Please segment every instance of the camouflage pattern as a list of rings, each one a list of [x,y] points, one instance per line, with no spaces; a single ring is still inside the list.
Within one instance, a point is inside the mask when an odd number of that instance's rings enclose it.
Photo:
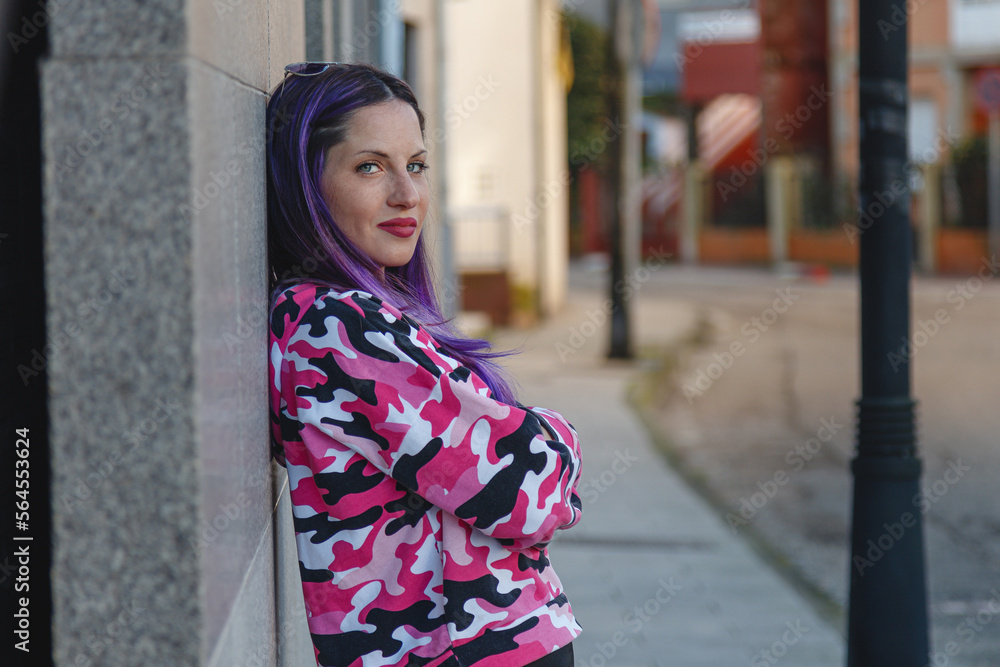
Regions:
[[[308,622],[319,665],[340,667],[385,665],[512,666],[527,664],[572,641],[581,631],[545,550],[556,530],[572,526],[580,520],[581,504],[576,489],[581,467],[579,441],[574,428],[561,415],[541,407],[509,406],[494,399],[482,379],[447,355],[422,327],[393,306],[359,290],[338,292],[314,284],[299,284],[280,293],[272,306],[270,322],[270,395],[273,456],[287,469]]]

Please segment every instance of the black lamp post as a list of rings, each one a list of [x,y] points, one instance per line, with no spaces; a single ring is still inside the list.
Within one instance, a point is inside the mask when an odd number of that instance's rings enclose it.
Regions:
[[[921,511],[913,501],[918,494],[921,464],[916,451],[914,401],[910,395],[910,367],[909,360],[911,235],[909,215],[910,198],[907,165],[907,7],[895,0],[859,0],[860,197],[861,357],[862,396],[858,402],[857,452],[852,464],[854,483],[848,642],[848,667],[923,667],[928,661],[929,646]]]
[[[626,272],[625,222],[623,212],[623,202],[627,195],[628,185],[624,178],[625,169],[624,162],[628,157],[624,141],[618,140],[609,145],[608,192],[607,212],[609,216],[609,244],[610,260],[609,295],[612,305],[610,320],[610,341],[607,357],[614,359],[630,359],[632,355],[630,340],[629,313],[630,305],[621,288]],[[619,123],[628,107],[625,101],[627,68],[629,63],[622,61],[621,52],[634,49],[632,44],[622,44],[623,34],[623,14],[634,20],[623,3],[630,3],[634,0],[609,0],[607,4],[609,32],[607,64],[612,84],[608,89],[607,104],[609,117]]]

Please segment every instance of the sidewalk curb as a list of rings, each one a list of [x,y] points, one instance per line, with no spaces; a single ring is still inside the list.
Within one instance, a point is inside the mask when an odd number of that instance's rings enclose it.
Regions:
[[[705,323],[700,319],[689,335],[661,347],[656,354],[652,369],[644,369],[640,366],[627,388],[627,403],[648,435],[656,450],[689,487],[721,517],[731,509],[713,489],[702,473],[688,465],[673,443],[670,433],[660,427],[653,415],[652,401],[677,374],[687,349],[693,349],[704,344],[698,331]],[[750,524],[736,536],[750,546],[757,555],[808,602],[817,615],[842,637],[846,638],[847,611],[831,596],[812,582],[770,541]]]

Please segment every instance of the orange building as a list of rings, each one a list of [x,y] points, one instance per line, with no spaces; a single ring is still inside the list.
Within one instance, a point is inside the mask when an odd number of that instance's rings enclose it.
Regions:
[[[689,102],[706,105],[699,119],[699,135],[711,125],[709,93],[743,92],[759,88],[759,129],[750,140],[753,146],[726,146],[727,158],[713,161],[703,145],[699,146],[707,212],[683,227],[698,251],[692,254],[701,262],[772,262],[785,260],[854,266],[859,245],[849,226],[857,219],[858,142],[858,53],[857,0],[757,0],[760,36],[735,46],[717,37],[704,46],[682,38],[685,65],[683,95]],[[985,164],[969,161],[958,176],[952,162],[960,147],[987,130],[988,118],[980,88],[985,75],[1000,68],[1000,0],[901,0],[892,15],[878,26],[884,35],[907,29],[910,57],[908,126],[913,220],[919,263],[926,272],[968,272],[978,270],[987,248],[985,225]],[[725,210],[717,209],[720,188],[731,198],[735,179],[749,182],[749,174],[764,178],[766,223],[732,226],[725,223]],[[734,77],[732,73],[749,71],[745,60],[755,48],[760,58],[752,76]],[[735,48],[744,50],[727,72],[716,63]],[[731,166],[757,154],[765,155],[756,169]],[[732,134],[733,123],[727,119],[719,126]],[[690,48],[699,48],[698,58],[691,58]]]
[[[977,101],[976,81],[982,71],[1000,64],[1000,0],[911,0],[899,3],[899,10],[878,27],[886,35],[907,26],[910,56],[909,85],[909,135],[911,163],[926,177],[913,179],[913,220],[919,231],[917,245],[924,269],[945,272],[965,272],[977,269],[986,249],[986,232],[980,228],[984,220],[968,220],[980,212],[967,209],[965,225],[956,227],[955,194],[949,203],[948,192],[961,188],[947,166],[956,147],[971,136],[985,134],[988,119],[986,111]],[[838,214],[843,218],[851,215],[856,205],[854,194],[858,168],[857,9],[855,0],[830,0],[830,78],[833,95],[831,134],[837,193],[841,193]]]

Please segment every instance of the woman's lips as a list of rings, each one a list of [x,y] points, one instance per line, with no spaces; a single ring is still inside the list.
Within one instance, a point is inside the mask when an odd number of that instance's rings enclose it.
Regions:
[[[378,227],[398,237],[408,238],[414,234],[417,226],[416,220],[412,218],[400,218],[380,223]]]

